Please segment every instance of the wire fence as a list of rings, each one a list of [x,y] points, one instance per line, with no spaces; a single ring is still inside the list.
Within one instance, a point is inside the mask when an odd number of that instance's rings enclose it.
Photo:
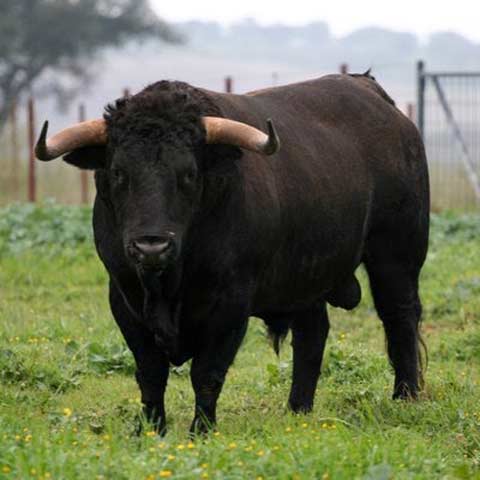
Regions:
[[[40,125],[37,113],[37,106],[34,98],[30,97],[24,102],[14,104],[8,121],[0,135],[0,205],[16,202],[34,202],[54,199],[60,203],[73,204],[92,204],[95,194],[94,177],[93,172],[73,168],[60,161],[47,163],[35,161],[33,151]],[[74,121],[84,121],[89,117],[84,103],[79,103],[76,107]],[[228,75],[224,80],[224,90],[230,94],[234,88],[234,79]],[[120,96],[130,96],[130,88],[124,88]]]
[[[435,210],[456,209],[469,210],[478,209],[480,205],[480,72],[428,72],[421,61],[418,66],[418,125],[424,139],[429,162],[432,205]]]
[[[419,63],[417,71],[417,103],[408,102],[414,95],[414,82],[403,84],[396,94],[397,104],[411,120],[416,120],[425,142],[430,170],[432,205],[435,210],[450,209],[471,210],[480,207],[480,73],[456,73],[448,72],[438,73],[425,71],[423,63]],[[41,118],[34,102],[31,100],[15,106],[0,138],[0,205],[18,201],[41,201],[51,197],[62,203],[92,203],[95,191],[92,172],[80,171],[61,162],[44,163],[35,161],[31,153]],[[90,116],[84,103],[79,103],[74,109],[72,121],[81,121]],[[228,92],[236,91],[237,79],[229,76],[224,78],[224,90]],[[271,75],[271,84],[284,83],[283,76],[280,80],[274,71]],[[348,72],[348,65],[340,64],[339,71]],[[127,88],[120,92],[122,96],[130,94]],[[376,73],[382,83],[382,71]]]
[[[69,167],[62,162],[54,162],[47,164],[34,160],[33,148],[37,135],[36,106],[33,98],[29,98],[26,102],[14,106],[11,112],[9,120],[2,132],[0,139],[0,206],[13,202],[33,202],[53,198],[62,203],[91,203],[94,193],[93,176],[91,172],[82,171]],[[85,120],[85,110],[82,103],[78,107],[78,121]]]

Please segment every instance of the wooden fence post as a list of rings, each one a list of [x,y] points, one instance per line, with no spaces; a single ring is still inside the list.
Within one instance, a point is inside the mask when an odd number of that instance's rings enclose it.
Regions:
[[[87,204],[88,202],[89,195],[88,188],[88,184],[89,178],[88,171],[83,168],[80,172],[81,194],[81,204]],[[86,120],[86,113],[85,104],[82,102],[79,106],[78,115],[79,122],[82,122]]]
[[[36,162],[34,150],[36,138],[35,125],[35,112],[34,97],[31,95],[28,100],[27,108],[28,130],[29,159],[28,180],[28,202],[36,202],[36,169],[35,171]]]
[[[279,76],[277,72],[273,72],[272,75],[272,86],[277,86],[278,84]]]
[[[233,79],[231,76],[227,76],[226,78],[225,76],[225,92],[228,93],[232,93],[233,91]]]
[[[11,155],[12,189],[13,192],[16,196],[18,194],[19,182],[19,168],[18,135],[17,112],[17,104],[16,100],[14,100],[11,107],[10,116],[10,138],[11,146],[10,155]]]
[[[409,102],[408,101],[406,110],[407,116],[412,122],[415,122],[415,111],[413,103]]]

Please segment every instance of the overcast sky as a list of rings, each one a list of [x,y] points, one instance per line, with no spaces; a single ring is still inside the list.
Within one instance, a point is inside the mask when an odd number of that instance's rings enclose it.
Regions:
[[[456,31],[475,41],[480,42],[480,2],[476,0],[396,0],[328,0],[324,1],[312,0],[277,1],[265,0],[182,0],[175,1],[151,0],[159,15],[169,21],[180,21],[193,19],[218,21],[227,25],[242,18],[251,17],[263,24],[282,23],[297,25],[319,20],[327,21],[334,35],[343,35],[361,27],[370,26],[380,26],[395,30],[414,32],[424,39],[433,31]]]

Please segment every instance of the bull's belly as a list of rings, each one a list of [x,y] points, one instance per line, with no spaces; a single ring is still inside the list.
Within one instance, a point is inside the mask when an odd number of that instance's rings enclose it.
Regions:
[[[314,258],[299,263],[296,268],[279,268],[266,271],[258,281],[253,303],[253,314],[259,314],[263,312],[285,312],[299,310],[311,307],[314,304],[325,300],[335,306],[350,309],[357,305],[360,300],[360,288],[354,274],[360,260],[356,254],[353,259],[343,261],[332,259],[326,262],[324,258]]]

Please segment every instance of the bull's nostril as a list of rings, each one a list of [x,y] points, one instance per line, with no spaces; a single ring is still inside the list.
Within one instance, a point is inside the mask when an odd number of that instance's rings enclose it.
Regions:
[[[168,240],[167,242],[157,243],[134,242],[134,247],[142,253],[146,255],[156,255],[161,254],[167,250],[170,246],[170,242]]]
[[[161,267],[166,264],[171,256],[170,254],[173,246],[173,242],[170,238],[160,237],[141,237],[132,241],[128,250],[129,254],[132,258],[146,266],[157,267]]]

